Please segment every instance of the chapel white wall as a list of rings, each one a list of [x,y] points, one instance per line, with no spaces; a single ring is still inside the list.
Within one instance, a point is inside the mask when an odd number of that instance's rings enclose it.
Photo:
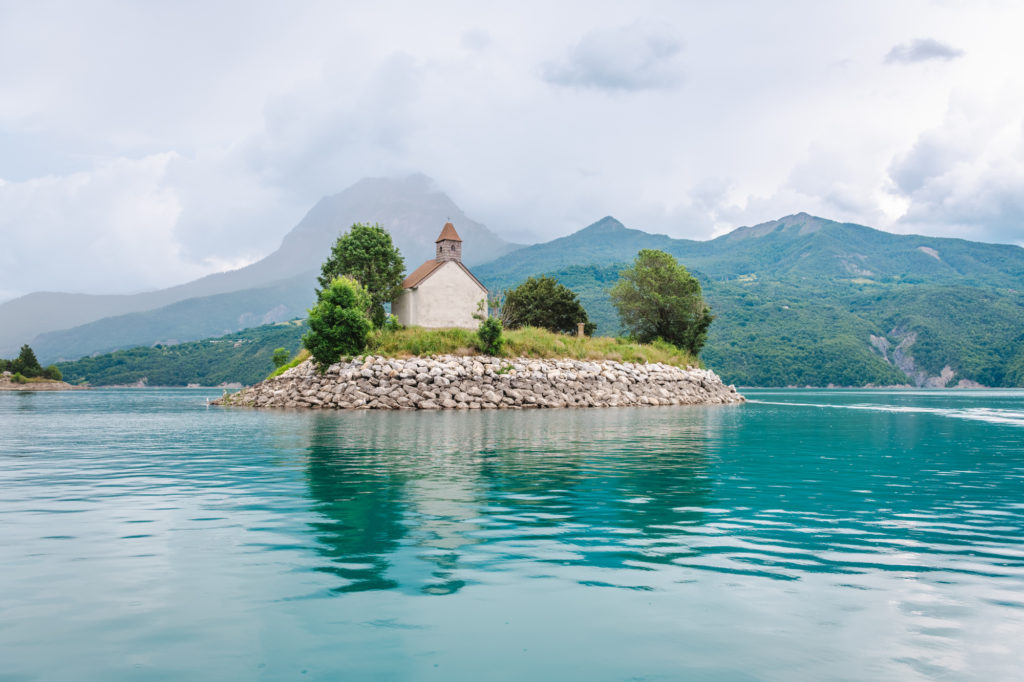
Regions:
[[[416,289],[406,289],[392,302],[391,311],[396,317],[399,323],[406,326],[413,326],[417,324],[415,320],[415,301]]]
[[[404,324],[413,324],[429,328],[441,328],[458,327],[476,330],[480,321],[472,316],[478,313],[487,314],[486,303],[486,292],[455,262],[449,261],[436,270],[414,290],[414,295],[408,299],[413,309],[409,317],[413,322]]]

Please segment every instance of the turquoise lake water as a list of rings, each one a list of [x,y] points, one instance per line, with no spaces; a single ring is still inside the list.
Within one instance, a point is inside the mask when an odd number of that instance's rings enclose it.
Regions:
[[[0,681],[22,680],[1018,680],[1024,678],[1024,391],[744,391],[752,402],[736,407],[418,413],[257,411],[206,407],[219,392],[190,390],[98,390],[66,393],[0,393]]]

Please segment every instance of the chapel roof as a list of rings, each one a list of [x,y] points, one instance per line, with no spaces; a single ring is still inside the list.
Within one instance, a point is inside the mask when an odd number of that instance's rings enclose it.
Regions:
[[[439,267],[444,264],[444,261],[428,260],[407,276],[403,281],[401,285],[403,289],[413,288],[417,286]]]
[[[416,288],[431,275],[442,266],[448,263],[452,263],[465,273],[482,289],[486,292],[488,290],[465,265],[458,261],[448,261],[428,260],[420,266],[403,280],[401,287],[404,289]]]
[[[444,226],[436,242],[445,241],[462,241],[451,222],[447,222]]]

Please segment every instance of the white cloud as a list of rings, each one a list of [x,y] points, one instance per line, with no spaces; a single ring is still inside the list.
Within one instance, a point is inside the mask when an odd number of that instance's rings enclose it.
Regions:
[[[182,209],[176,195],[161,183],[174,155],[160,154],[137,160],[115,160],[90,171],[60,176],[48,176],[23,182],[8,182],[0,186],[0,233],[4,234],[5,247],[0,253],[0,268],[6,280],[28,290],[115,291],[138,289],[178,282],[203,270],[181,266],[180,247],[172,232]]]
[[[662,26],[635,23],[621,28],[595,30],[588,33],[571,49],[566,57],[560,60],[545,62],[543,69],[544,79],[553,85],[613,91],[628,91],[672,89],[682,81],[681,53],[683,48],[681,41]]]
[[[941,42],[932,38],[922,38],[906,43],[895,45],[887,54],[884,61],[888,63],[913,63],[932,60],[949,61],[963,56],[966,53],[962,50]]]
[[[977,111],[973,99],[970,104],[961,102],[954,105],[941,125],[920,135],[911,148],[895,158],[890,168],[894,193],[907,199],[907,209],[897,225],[900,229],[952,236],[968,235],[988,241],[1024,244],[1024,119],[1018,106],[1004,100],[985,107],[985,113]]]

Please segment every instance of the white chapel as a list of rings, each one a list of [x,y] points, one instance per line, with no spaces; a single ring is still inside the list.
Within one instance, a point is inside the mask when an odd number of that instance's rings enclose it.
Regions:
[[[401,325],[431,328],[449,328],[453,327],[476,329],[480,322],[478,316],[487,316],[487,290],[461,261],[462,241],[452,224],[448,222],[444,226],[436,242],[435,259],[426,261],[408,276],[402,283],[403,291],[392,304],[392,310]]]

